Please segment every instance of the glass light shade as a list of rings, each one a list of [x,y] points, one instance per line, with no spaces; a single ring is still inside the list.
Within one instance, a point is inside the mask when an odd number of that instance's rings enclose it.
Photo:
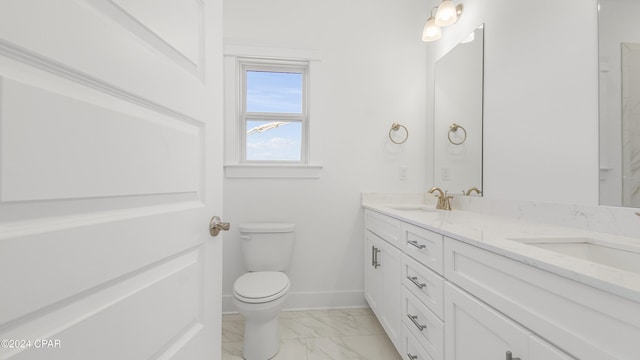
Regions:
[[[441,38],[442,34],[441,28],[437,26],[436,27],[435,20],[432,16],[431,18],[429,18],[425,25],[423,29],[422,37],[422,41],[428,42],[433,41],[435,41]]]
[[[446,26],[454,24],[458,19],[456,7],[451,0],[444,0],[440,5],[436,13],[435,22],[436,26]]]

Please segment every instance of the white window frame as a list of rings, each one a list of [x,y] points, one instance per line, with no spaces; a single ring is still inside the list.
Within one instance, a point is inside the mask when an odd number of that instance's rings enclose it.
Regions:
[[[238,64],[240,83],[239,87],[240,91],[240,99],[239,103],[240,107],[238,111],[240,124],[239,140],[240,148],[240,162],[246,164],[308,164],[308,129],[309,65],[308,61],[277,60],[273,59],[238,58]],[[296,73],[302,75],[302,84],[301,113],[250,112],[246,112],[247,106],[247,90],[246,75],[248,71],[281,72]],[[248,160],[246,151],[247,141],[247,120],[264,121],[276,121],[299,122],[301,126],[300,160]]]
[[[322,60],[321,52],[315,49],[293,48],[279,44],[269,44],[257,45],[251,41],[232,39],[226,39],[224,46],[224,81],[223,85],[224,97],[224,129],[220,141],[224,141],[224,166],[226,178],[261,179],[320,179],[323,167],[322,160],[323,144],[321,140],[323,136],[328,130],[320,118],[324,115],[321,106],[323,97],[328,86],[324,81],[322,75],[326,70]],[[263,63],[286,61],[308,63],[306,107],[307,111],[306,134],[304,150],[306,162],[294,163],[268,162],[242,162],[241,147],[241,124],[239,120],[241,105],[241,71],[239,67],[239,59],[255,61]]]

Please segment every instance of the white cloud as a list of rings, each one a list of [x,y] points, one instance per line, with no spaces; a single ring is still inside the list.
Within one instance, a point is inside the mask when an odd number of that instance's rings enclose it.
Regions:
[[[247,146],[247,159],[252,160],[300,160],[300,142],[293,139],[278,137],[273,137],[263,141],[248,141]]]

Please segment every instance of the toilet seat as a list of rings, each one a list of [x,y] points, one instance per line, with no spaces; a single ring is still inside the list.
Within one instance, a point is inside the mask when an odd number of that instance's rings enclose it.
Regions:
[[[286,274],[280,272],[262,271],[260,272],[250,272],[242,275],[235,281],[233,289],[234,297],[238,300],[247,303],[266,303],[278,299],[288,292],[290,285],[290,281]]]

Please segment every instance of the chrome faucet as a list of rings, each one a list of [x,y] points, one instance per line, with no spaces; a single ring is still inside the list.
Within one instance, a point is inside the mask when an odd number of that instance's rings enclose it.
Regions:
[[[436,204],[436,209],[449,210],[451,210],[450,199],[454,197],[450,195],[445,191],[444,193],[439,187],[432,187],[428,192],[433,194],[436,190],[439,194],[435,195],[438,199],[437,206]]]

